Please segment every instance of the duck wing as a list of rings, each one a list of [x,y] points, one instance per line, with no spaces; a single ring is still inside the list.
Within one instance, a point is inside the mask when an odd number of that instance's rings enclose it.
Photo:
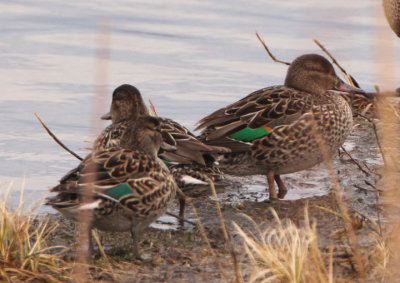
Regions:
[[[95,140],[93,149],[98,150],[103,150],[114,147],[119,147],[121,138],[127,129],[128,123],[127,121],[123,121],[121,122],[112,124],[106,127]]]
[[[234,147],[242,148],[242,145],[238,146],[236,142],[246,143],[252,141],[268,134],[276,127],[291,124],[305,113],[311,110],[313,103],[313,97],[305,92],[298,91],[294,89],[283,86],[275,86],[261,89],[250,94],[244,98],[230,105],[215,112],[199,121],[196,130],[203,129],[201,139],[207,143],[214,141],[218,144],[228,147],[235,151]],[[225,141],[234,140],[229,144]]]
[[[118,148],[112,148],[104,151],[96,151],[90,154],[82,161],[78,167],[70,171],[60,180],[60,184],[49,190],[52,192],[67,192],[76,193],[90,185],[97,192],[103,193],[109,189],[124,183],[131,179],[139,179],[148,175],[153,171],[160,172],[161,170],[160,165],[152,158],[148,155],[139,151],[135,151]]]
[[[173,163],[181,163],[188,164],[195,163],[203,165],[214,159],[213,154],[230,152],[230,151],[227,147],[208,145],[203,143],[190,132],[187,128],[172,120],[167,118],[160,118],[161,122],[161,131],[163,139],[163,143],[158,155],[168,162]],[[171,151],[163,145],[165,144],[169,145],[175,148],[175,150]]]
[[[112,148],[106,151],[95,151],[85,158],[78,167],[67,173],[61,180],[59,185],[50,190],[53,192],[57,192],[58,194],[47,199],[47,204],[61,211],[68,211],[69,215],[76,216],[79,210],[86,209],[99,209],[100,213],[110,213],[113,207],[121,205],[135,215],[140,216],[154,213],[158,213],[158,208],[163,207],[174,197],[176,189],[176,185],[171,175],[155,160],[148,155],[139,151],[126,150],[119,148]],[[90,192],[92,199],[85,200],[82,196]]]

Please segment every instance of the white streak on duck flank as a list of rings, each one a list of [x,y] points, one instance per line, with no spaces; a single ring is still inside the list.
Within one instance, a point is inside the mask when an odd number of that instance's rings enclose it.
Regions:
[[[203,185],[209,184],[208,183],[198,179],[192,177],[187,175],[184,176],[180,179],[186,184]]]
[[[79,210],[88,210],[98,208],[101,201],[100,198],[99,200],[86,204],[85,204],[80,207],[79,206]]]

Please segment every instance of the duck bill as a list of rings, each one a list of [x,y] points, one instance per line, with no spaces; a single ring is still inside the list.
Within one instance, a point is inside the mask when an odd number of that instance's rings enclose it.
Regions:
[[[104,120],[111,120],[111,116],[110,112],[108,113],[107,113],[101,116],[101,119]]]
[[[350,85],[339,79],[339,80],[336,86],[335,85],[335,90],[342,91],[351,94],[361,94],[367,98],[370,99],[374,98],[370,95],[370,94],[361,89]]]

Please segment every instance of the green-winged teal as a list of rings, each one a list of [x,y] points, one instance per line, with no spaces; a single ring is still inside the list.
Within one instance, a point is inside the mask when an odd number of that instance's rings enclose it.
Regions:
[[[187,128],[170,119],[160,117],[162,138],[163,140],[158,156],[167,164],[179,187],[184,193],[190,196],[194,196],[199,188],[208,187],[207,179],[218,183],[224,178],[219,170],[214,164],[216,154],[228,152],[230,150],[224,147],[207,145],[198,140]],[[129,84],[125,84],[118,87],[114,90],[110,112],[102,116],[102,119],[112,119],[112,124],[103,131],[96,140],[94,147],[97,149],[103,149],[112,146],[117,146],[126,129],[126,121],[148,113],[148,110],[144,103],[141,95],[138,89]],[[183,195],[177,194],[180,202],[180,209],[179,214],[182,219],[184,215],[185,201]]]
[[[399,38],[400,36],[400,0],[383,0],[383,3],[385,14],[390,26]]]
[[[138,255],[138,237],[141,231],[165,212],[169,205],[175,197],[176,191],[176,183],[164,163],[156,156],[161,144],[160,122],[156,117],[144,116],[126,123],[127,127],[124,135],[120,141],[121,147],[112,147],[102,150],[95,150],[84,159],[80,164],[61,179],[60,184],[50,190],[56,192],[56,196],[48,198],[47,203],[67,217],[79,221],[79,212],[83,210],[89,210],[93,211],[92,227],[108,231],[130,231],[134,241],[134,253]],[[84,194],[91,189],[93,190],[93,196],[89,202],[85,202]]]
[[[320,136],[324,142],[329,154],[333,154],[343,143],[352,127],[352,112],[347,102],[339,94],[327,90],[364,93],[359,89],[346,84],[336,76],[333,66],[324,57],[314,54],[307,54],[299,57],[293,61],[288,70],[284,85],[263,88],[232,104],[215,112],[199,121],[198,129],[203,129],[201,136],[202,140],[208,144],[228,147],[233,151],[223,155],[219,161],[221,170],[231,175],[249,175],[260,174],[267,175],[270,199],[283,198],[287,191],[280,175],[307,169],[321,162],[323,158],[316,136]],[[277,196],[274,186],[274,180],[277,184],[280,192]]]

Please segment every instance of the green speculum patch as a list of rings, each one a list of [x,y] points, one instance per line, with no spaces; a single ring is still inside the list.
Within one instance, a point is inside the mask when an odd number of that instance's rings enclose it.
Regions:
[[[230,135],[229,137],[236,140],[241,141],[247,142],[252,141],[256,139],[264,136],[268,134],[269,132],[265,129],[263,128],[251,129],[247,127],[235,133]]]
[[[132,191],[129,186],[125,183],[124,183],[109,189],[106,192],[106,194],[112,197],[112,198],[119,199],[124,196],[128,194],[132,194]]]
[[[162,160],[164,164],[168,166],[168,167],[176,164],[177,163],[173,163],[165,160]]]

